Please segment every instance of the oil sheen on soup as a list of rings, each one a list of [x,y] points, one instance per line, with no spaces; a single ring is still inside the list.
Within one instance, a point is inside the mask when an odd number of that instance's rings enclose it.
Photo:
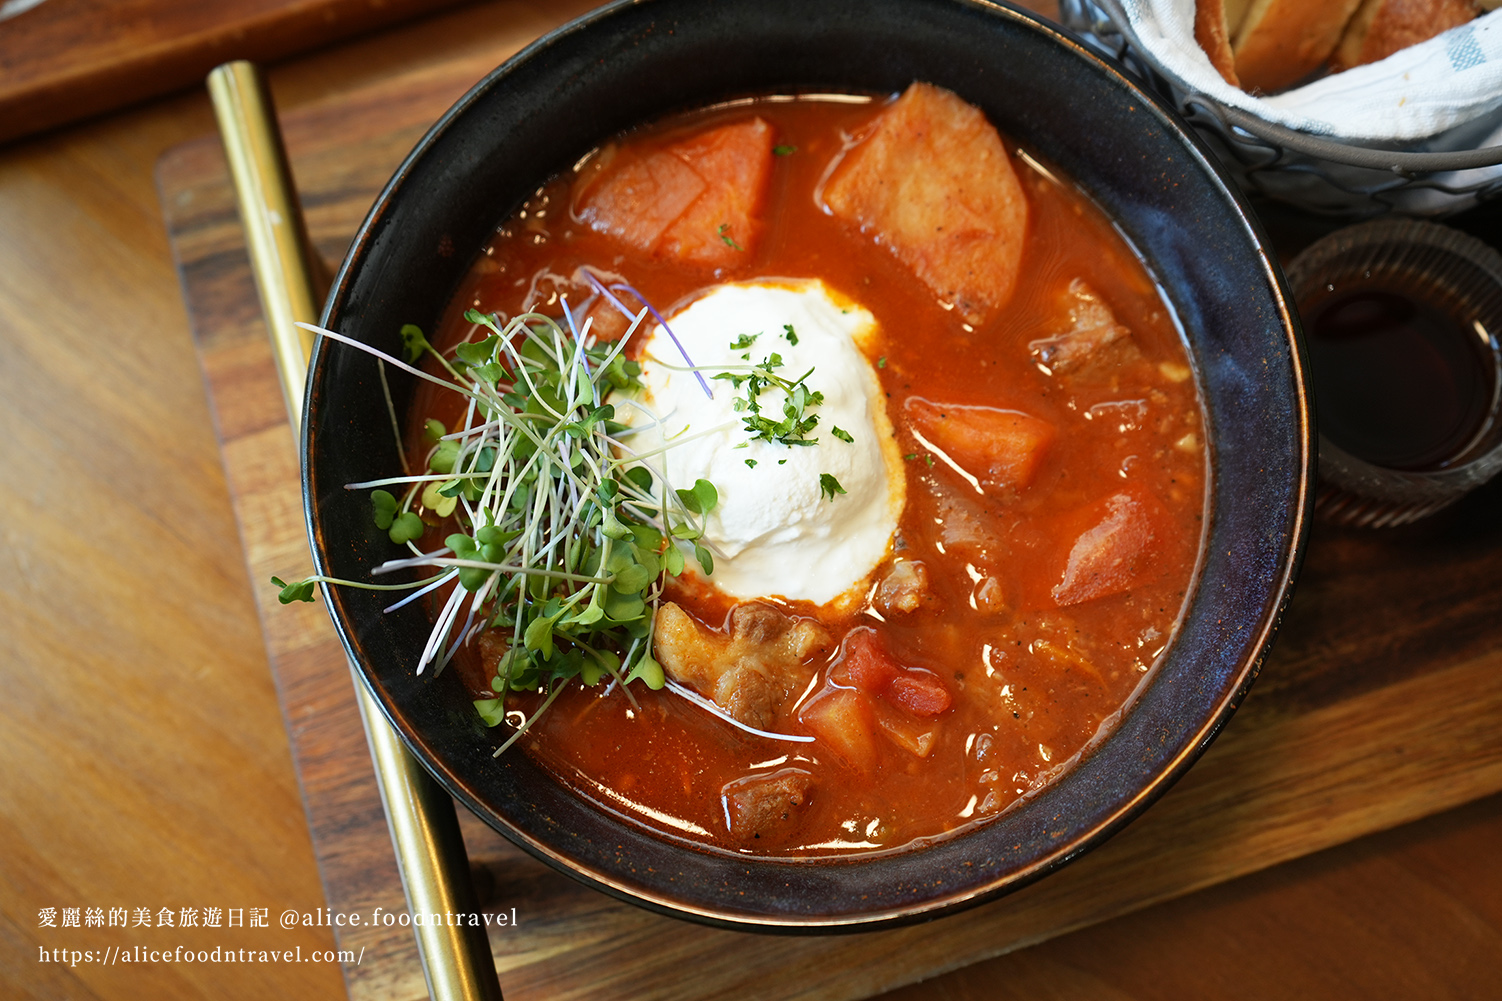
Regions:
[[[647,318],[626,349],[642,366],[641,439],[663,445],[675,486],[708,478],[720,495],[705,543],[716,555],[708,578],[693,566],[666,585],[652,636],[669,688],[570,685],[518,743],[580,795],[663,834],[734,852],[805,857],[902,849],[985,820],[1041,789],[1105,736],[1145,682],[1176,626],[1194,571],[1202,532],[1207,468],[1200,407],[1185,347],[1157,286],[1117,232],[1088,199],[948,91],[917,83],[897,97],[760,98],[674,118],[614,140],[536,192],[487,246],[456,296],[437,341],[448,345],[478,336],[463,312],[561,314],[565,301],[600,342],[622,337],[631,322],[596,289],[629,285],[667,321],[682,349]],[[811,445],[751,429],[752,399],[771,425],[785,424],[786,392],[744,378],[758,364],[821,395]],[[493,669],[482,652],[461,667],[481,698]],[[513,722],[538,711],[539,697],[512,693],[505,704]],[[433,394],[418,393],[415,427],[442,407]]]

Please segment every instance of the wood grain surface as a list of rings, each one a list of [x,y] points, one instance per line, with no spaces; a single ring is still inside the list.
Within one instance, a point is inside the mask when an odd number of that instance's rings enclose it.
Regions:
[[[1502,620],[1502,526],[1479,516],[1497,503],[1492,491],[1443,519],[1400,534],[1318,533],[1277,654],[1232,728],[1180,786],[1125,834],[1061,874],[994,906],[918,928],[828,940],[789,941],[681,926],[581,890],[516,851],[478,823],[466,824],[472,860],[485,871],[493,906],[529,919],[491,936],[508,995],[523,998],[684,998],[726,996],[854,998],[975,961],[1502,789],[1502,672],[1496,645]],[[305,572],[296,470],[261,334],[217,142],[209,137],[168,153],[158,175],[254,581]],[[280,607],[264,587],[256,593],[283,696],[330,906],[339,911],[400,910],[401,901],[338,646],[318,610]],[[315,245],[336,261],[376,191],[425,126],[474,77],[467,67],[388,82],[285,118],[288,143]],[[419,991],[414,950],[397,928],[339,931],[339,943],[377,957],[345,968],[352,998],[403,998]]]
[[[211,67],[231,59],[274,60],[459,2],[453,0],[113,0],[43,0],[0,22],[0,142],[199,83]]]
[[[329,963],[70,965],[57,949],[331,949],[330,929],[42,928],[38,913],[47,907],[252,908],[315,910],[389,895],[389,854],[357,840],[315,859],[287,734],[297,739],[303,771],[360,760],[362,738],[338,717],[348,706],[348,676],[309,687],[279,657],[277,682],[269,671],[246,560],[282,560],[274,548],[243,550],[152,173],[159,154],[213,128],[206,100],[192,94],[0,149],[0,678],[0,998],[332,998],[343,986]],[[1432,523],[1383,536],[1317,532],[1284,639],[1243,711],[1187,780],[1113,843],[1058,877],[992,907],[891,936],[795,941],[709,933],[621,907],[519,856],[475,824],[465,828],[493,907],[517,907],[524,937],[495,941],[507,994],[722,996],[728,968],[762,970],[747,997],[797,995],[796,973],[811,969],[810,992],[854,994],[1050,935],[1242,871],[1404,821],[1497,788],[1498,491],[1495,487]],[[1502,961],[1502,799],[1495,797],[1160,904],[897,991],[896,998],[1495,998]],[[276,68],[272,85],[286,118],[310,122],[293,154],[300,180],[318,154],[317,129],[342,130],[341,102],[392,106],[471,67],[470,79],[584,4],[509,1],[467,7]],[[216,402],[274,399],[249,286],[217,281],[240,345],[221,354]],[[415,965],[382,959],[411,940],[375,937],[349,986],[370,996],[419,997]],[[231,461],[270,469],[292,461],[290,436],[249,405]],[[337,199],[310,212],[325,255],[331,257],[358,213]],[[361,838],[380,827],[379,814],[356,798],[324,805]],[[371,165],[324,156],[327,190],[370,184]],[[286,501],[240,498],[241,510],[270,523],[297,517]],[[233,215],[202,226],[203,245],[228,271],[237,249],[209,232]],[[660,951],[678,965],[649,976],[632,962]],[[333,859],[347,881],[321,887],[318,862]]]

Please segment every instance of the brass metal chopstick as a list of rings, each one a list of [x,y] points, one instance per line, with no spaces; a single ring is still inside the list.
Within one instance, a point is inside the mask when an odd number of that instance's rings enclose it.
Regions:
[[[319,313],[313,278],[316,259],[310,250],[270,96],[257,66],[241,60],[218,66],[207,81],[234,183],[256,283],[272,343],[293,433],[300,429],[304,387],[313,337],[295,323],[318,321]],[[477,908],[467,857],[452,800],[407,750],[385,717],[357,667],[349,665],[410,913],[415,915],[473,913]],[[446,920],[414,927],[429,993],[435,1001],[500,1001],[501,993],[485,931]]]

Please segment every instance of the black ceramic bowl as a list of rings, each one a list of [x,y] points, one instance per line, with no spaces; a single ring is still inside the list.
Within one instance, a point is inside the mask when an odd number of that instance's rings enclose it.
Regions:
[[[539,184],[612,134],[672,112],[749,94],[844,91],[897,92],[918,78],[949,89],[982,108],[998,127],[1059,167],[1112,217],[1163,287],[1185,332],[1207,411],[1213,470],[1206,546],[1182,627],[1145,692],[1108,741],[1037,797],[962,835],[911,852],[819,862],[761,860],[685,847],[604,812],[564,789],[522,753],[491,756],[495,743],[454,674],[416,678],[412,669],[430,625],[422,608],[383,615],[384,595],[347,588],[326,594],[341,637],[405,741],[453,795],[521,847],[592,886],[666,913],[742,928],[803,931],[850,929],[931,917],[1020,887],[1098,844],[1129,821],[1184,772],[1227,720],[1257,672],[1287,597],[1302,547],[1311,483],[1310,417],[1289,301],[1250,212],[1181,121],[1069,36],[1009,7],[963,0],[644,0],[605,8],[548,36],[487,77],[440,120],[396,173],[353,242],[326,309],[324,325],[396,354],[403,322],[433,328],[481,245]],[[362,352],[324,340],[313,356],[304,433],[306,514],[320,574],[357,578],[393,551],[371,522],[367,497],[343,488],[399,469],[375,363]],[[411,382],[393,380],[399,409],[411,397]]]

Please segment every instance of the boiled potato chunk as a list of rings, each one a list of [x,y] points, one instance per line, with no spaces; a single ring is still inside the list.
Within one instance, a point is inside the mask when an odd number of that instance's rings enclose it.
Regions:
[[[1017,284],[1028,220],[1028,204],[1001,138],[982,112],[947,90],[916,82],[878,118],[873,132],[845,156],[823,196],[831,212],[887,247],[941,299],[953,304],[968,322],[978,323],[1009,300]]]
[[[711,267],[733,266],[748,260],[758,240],[773,157],[773,129],[764,119],[756,118],[710,129],[643,155],[621,154],[605,161],[597,174],[588,175],[576,197],[576,211],[595,231],[607,233],[655,257]]]
[[[1031,484],[1057,433],[1051,423],[1019,411],[988,407],[936,403],[920,397],[910,397],[905,403],[906,415],[920,434],[978,480],[983,486],[1006,491],[1023,490]]]

